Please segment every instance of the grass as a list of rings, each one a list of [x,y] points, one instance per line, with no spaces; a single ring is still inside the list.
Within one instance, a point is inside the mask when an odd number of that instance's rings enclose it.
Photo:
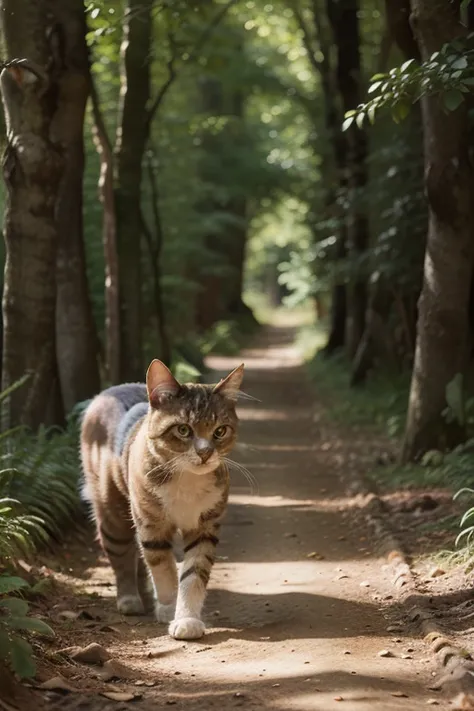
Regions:
[[[364,387],[350,387],[350,369],[348,361],[343,357],[324,358],[320,350],[326,339],[324,325],[307,327],[301,330],[298,339],[298,345],[306,361],[309,375],[314,384],[315,396],[324,404],[327,417],[341,427],[367,428],[367,432],[381,434],[381,451],[385,446],[382,438],[388,438],[396,448],[400,444],[405,425],[409,386],[409,374],[383,373],[372,373]],[[398,462],[376,467],[367,472],[368,478],[373,480],[381,492],[410,489],[447,489],[454,494],[464,487],[472,486],[474,467],[474,439],[446,454],[439,452],[427,452],[421,463],[402,465]],[[459,515],[454,513],[442,521],[437,520],[430,524],[433,530],[444,530],[455,535],[459,530]],[[463,538],[459,542],[465,546],[459,549],[453,560],[463,563],[467,560],[474,561],[474,525],[468,546]],[[474,494],[465,493],[462,500],[466,508],[474,503]],[[466,526],[473,522],[467,521]]]
[[[331,419],[342,426],[370,426],[393,438],[399,437],[404,429],[409,388],[409,374],[389,373],[371,373],[365,386],[350,387],[350,365],[342,354],[326,359],[320,351],[326,340],[325,326],[322,324],[311,327],[307,326],[300,331],[297,341],[297,345],[306,361],[309,374],[318,396],[323,402]]]

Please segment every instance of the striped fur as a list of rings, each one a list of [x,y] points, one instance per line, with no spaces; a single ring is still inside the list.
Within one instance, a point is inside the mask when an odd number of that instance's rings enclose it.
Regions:
[[[204,632],[201,612],[219,538],[220,522],[225,511],[228,497],[229,477],[221,458],[229,453],[236,441],[238,421],[235,411],[235,402],[243,376],[242,365],[215,386],[178,383],[161,361],[153,361],[148,370],[146,384],[127,384],[106,389],[90,403],[83,418],[81,434],[81,454],[85,478],[84,495],[90,501],[97,525],[98,537],[115,573],[118,609],[125,614],[141,614],[153,603],[159,622],[171,621],[168,632],[177,639],[199,638]],[[177,533],[182,534],[184,557],[179,577],[172,544]]]

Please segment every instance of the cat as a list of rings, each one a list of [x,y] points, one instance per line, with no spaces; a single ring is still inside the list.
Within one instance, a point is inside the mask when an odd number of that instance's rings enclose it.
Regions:
[[[124,614],[142,614],[153,604],[158,622],[169,622],[168,633],[176,639],[198,639],[206,632],[201,614],[218,541],[220,523],[226,509],[230,484],[225,458],[236,442],[238,423],[235,406],[243,377],[244,365],[240,365],[216,385],[180,384],[161,361],[153,360],[148,369],[145,384],[134,383],[110,387],[95,397],[85,411],[81,427],[81,456],[84,474],[83,497],[90,502],[96,523],[99,541],[111,564],[116,580],[118,610]],[[184,557],[179,578],[172,545],[176,533],[181,533]]]

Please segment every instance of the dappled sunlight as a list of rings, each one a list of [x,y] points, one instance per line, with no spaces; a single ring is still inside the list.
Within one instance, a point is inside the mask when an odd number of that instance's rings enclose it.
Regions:
[[[286,421],[289,419],[289,413],[282,410],[275,410],[245,406],[239,413],[241,421],[259,421],[263,420]]]
[[[242,495],[231,493],[229,499],[229,503],[244,506],[251,506],[267,508],[285,508],[290,507],[299,511],[318,511],[339,510],[358,500],[356,497],[343,496],[329,499],[325,497],[308,499],[296,499],[286,498],[280,495],[268,496],[262,496]]]

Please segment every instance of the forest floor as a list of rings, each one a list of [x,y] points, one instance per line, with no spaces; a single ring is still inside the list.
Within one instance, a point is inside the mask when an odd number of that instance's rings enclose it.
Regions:
[[[44,573],[51,569],[58,594],[38,604],[35,612],[47,616],[58,635],[52,642],[43,642],[38,681],[66,687],[63,691],[30,689],[19,708],[104,711],[132,709],[147,711],[173,706],[177,711],[244,708],[265,710],[328,711],[344,707],[353,711],[387,711],[421,709],[432,703],[441,708],[453,708],[430,687],[436,672],[435,662],[421,639],[404,624],[389,571],[366,522],[360,500],[349,485],[353,478],[366,473],[368,457],[373,457],[380,443],[368,437],[355,440],[351,431],[327,421],[323,404],[318,403],[297,349],[293,345],[294,327],[274,326],[261,333],[254,345],[236,358],[212,357],[209,364],[220,374],[244,360],[246,365],[245,391],[258,400],[244,400],[240,409],[242,430],[236,458],[251,471],[257,482],[253,488],[235,471],[231,497],[206,606],[207,635],[196,643],[171,640],[165,629],[150,618],[126,618],[116,613],[112,573],[89,532],[69,541],[53,558],[40,557]],[[103,667],[73,661],[65,648],[86,646],[98,642],[111,657]]]

